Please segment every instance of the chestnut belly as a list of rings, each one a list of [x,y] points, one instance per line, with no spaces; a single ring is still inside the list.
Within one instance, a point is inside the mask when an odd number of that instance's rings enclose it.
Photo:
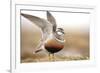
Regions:
[[[64,48],[64,44],[61,43],[53,39],[49,39],[46,43],[45,41],[45,48],[48,52],[53,53],[55,53],[59,51]]]
[[[45,46],[45,48],[48,52],[53,53],[59,52],[62,48],[63,50],[63,46],[61,47],[54,46],[50,45],[52,46]]]

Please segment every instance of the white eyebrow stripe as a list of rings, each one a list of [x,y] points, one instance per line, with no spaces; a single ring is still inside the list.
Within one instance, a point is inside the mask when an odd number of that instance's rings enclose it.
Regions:
[[[57,32],[58,35],[62,35],[64,33],[60,32]]]

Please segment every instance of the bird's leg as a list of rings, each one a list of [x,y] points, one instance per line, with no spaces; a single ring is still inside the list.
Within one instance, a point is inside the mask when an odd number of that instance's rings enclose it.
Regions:
[[[55,61],[55,57],[53,52],[52,57],[53,61]]]
[[[51,53],[49,53],[49,61],[53,60],[52,59]]]
[[[49,61],[55,61],[54,54],[55,53],[49,53]]]
[[[49,51],[48,56],[48,58],[50,62],[55,61],[54,54],[55,53],[50,53]]]

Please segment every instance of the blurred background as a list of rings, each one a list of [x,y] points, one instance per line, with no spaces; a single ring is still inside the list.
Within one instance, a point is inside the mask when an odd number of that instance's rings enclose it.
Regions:
[[[63,49],[57,53],[55,53],[55,60],[58,61],[70,61],[77,60],[75,61],[80,60],[88,60],[89,58],[89,49],[90,51],[89,44],[89,26],[90,14],[78,13],[69,13],[65,12],[67,13],[59,12],[49,12],[55,17],[57,24],[57,26],[63,28],[64,28],[65,34],[64,38],[65,38],[66,41],[64,45],[66,46]],[[38,62],[44,62],[49,61],[48,56],[48,52],[46,51],[45,50],[40,52],[36,54],[33,54],[33,51],[37,50],[35,49],[37,45],[38,45],[41,38],[41,32],[40,28],[37,27],[36,24],[33,23],[27,19],[22,16],[21,17],[21,58],[20,56],[21,60],[21,63]],[[46,19],[47,19],[46,16],[46,12],[44,11],[45,12],[39,11],[21,11],[22,13],[31,14],[31,15]]]

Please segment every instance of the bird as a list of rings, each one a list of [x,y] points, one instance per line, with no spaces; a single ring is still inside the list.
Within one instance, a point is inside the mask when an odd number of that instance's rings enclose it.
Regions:
[[[22,13],[21,12],[21,16],[23,16],[29,20],[34,23],[41,29],[42,33],[41,32],[42,36],[40,42],[36,48],[35,54],[36,53],[37,53],[41,51],[45,48],[48,52],[53,53],[55,53],[59,51],[63,48],[64,48],[64,44],[65,40],[64,37],[65,33],[63,28],[57,28],[56,20],[52,14],[48,11],[46,11],[47,16],[47,20],[33,15]]]

